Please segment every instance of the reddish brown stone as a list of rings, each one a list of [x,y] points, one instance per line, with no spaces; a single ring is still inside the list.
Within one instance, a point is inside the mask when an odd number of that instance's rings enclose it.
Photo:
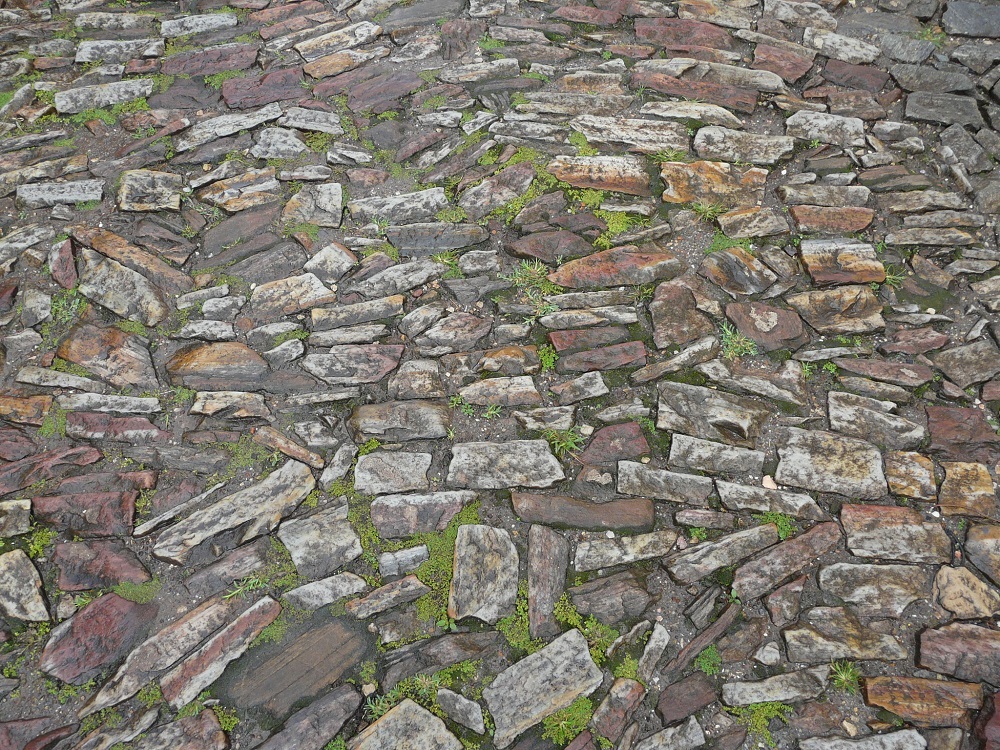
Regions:
[[[717,701],[716,689],[711,679],[703,673],[698,671],[676,683],[667,687],[661,694],[656,709],[664,724],[668,725],[683,720]]]
[[[782,628],[795,622],[798,618],[801,602],[801,597],[807,577],[804,575],[778,588],[766,598],[766,604],[771,620],[775,627]]]
[[[100,588],[108,588],[122,582],[140,583],[150,580],[150,576],[132,551],[119,542],[107,541],[87,541],[56,544],[51,558],[59,569],[58,587],[64,591],[77,591]]]
[[[635,22],[636,40],[661,46],[670,45],[695,45],[714,49],[733,50],[735,45],[734,40],[726,30],[712,24],[700,21],[671,18],[637,18]]]
[[[44,395],[26,397],[8,396],[0,396],[0,417],[14,423],[34,425],[41,425],[52,404],[52,396]]]
[[[0,468],[0,496],[23,489],[41,480],[49,480],[61,477],[76,467],[90,465],[103,457],[99,450],[89,447],[78,446],[49,451],[12,462]]]
[[[249,384],[265,375],[268,369],[265,359],[244,344],[235,342],[223,342],[210,344],[196,344],[182,349],[167,361],[166,369],[175,383],[198,387],[195,383],[202,384],[209,384],[214,380],[242,380]]]
[[[20,460],[36,453],[38,448],[25,432],[15,427],[0,427],[0,459],[11,462]]]
[[[957,726],[968,730],[971,725],[971,712],[981,708],[984,698],[982,684],[909,677],[894,676],[890,677],[870,677],[865,679],[864,684],[866,703],[880,707],[921,728]]]
[[[654,343],[657,348],[662,349],[674,346],[682,346],[714,333],[715,329],[710,319],[697,309],[696,299],[690,289],[678,282],[659,284],[649,308],[654,328]]]
[[[158,390],[160,386],[146,344],[137,336],[125,333],[116,327],[100,328],[85,322],[73,328],[57,349],[57,356],[87,369],[100,379],[117,388],[133,388],[139,391]]]
[[[594,252],[593,245],[572,232],[561,230],[552,232],[539,232],[527,235],[509,245],[508,250],[517,257],[536,258],[546,263],[554,263],[557,258],[573,258],[588,255]]]
[[[635,679],[619,678],[613,684],[608,694],[595,711],[592,720],[591,725],[599,735],[615,742],[622,736],[633,714],[641,703],[646,693],[645,687]]]
[[[921,354],[944,347],[950,342],[950,337],[930,327],[915,329],[903,329],[896,332],[892,337],[892,341],[882,344],[877,348],[886,354],[897,353],[914,355]]]
[[[954,623],[940,628],[926,630],[919,636],[919,665],[937,672],[975,683],[988,682],[995,685],[1000,679],[1000,632],[974,625]]]
[[[575,5],[564,5],[551,14],[551,17],[577,23],[581,23],[604,27],[613,26],[621,20],[621,14],[612,10],[602,10],[591,6]]]
[[[768,174],[766,170],[756,167],[743,170],[725,162],[697,161],[692,163],[678,162],[666,162],[661,164],[661,177],[664,183],[663,202],[685,204],[699,202],[716,203],[728,208],[757,206],[763,199],[764,188]]]
[[[177,54],[164,58],[162,62],[162,73],[169,75],[185,74],[190,75],[210,75],[230,70],[234,71],[248,69],[255,63],[257,52],[257,46],[253,44],[235,44],[205,49],[198,49]]]
[[[156,471],[144,470],[131,472],[93,472],[64,479],[53,485],[47,487],[48,491],[54,494],[59,493],[112,492],[120,491],[152,489],[156,484],[158,475]]]
[[[783,542],[772,548],[761,556],[744,564],[737,569],[734,577],[733,590],[742,600],[747,601],[758,598],[774,589],[790,576],[798,573],[840,542],[842,535],[839,527],[834,521],[819,524],[803,534]]]
[[[976,728],[976,736],[983,742],[983,750],[1000,750],[1000,693],[996,693],[987,702],[987,709],[982,712]]]
[[[928,427],[931,437],[930,450],[941,454],[944,458],[961,461],[972,460],[987,464],[993,464],[1000,460],[1000,436],[991,428],[982,411],[972,408],[964,408],[929,406],[925,408],[928,416]]]
[[[76,226],[71,231],[74,240],[79,243],[95,250],[107,257],[144,276],[157,286],[172,294],[177,294],[189,291],[194,287],[194,282],[190,277],[159,258],[130,243],[124,238],[111,232],[92,227]]]
[[[933,380],[933,371],[928,367],[921,365],[884,361],[841,358],[837,358],[833,360],[838,367],[852,373],[902,387],[915,388]]]
[[[277,70],[258,77],[229,79],[222,84],[222,96],[228,106],[241,109],[262,107],[270,103],[287,100],[297,100],[303,97],[304,91],[301,86],[303,75],[301,66]]]
[[[144,635],[157,613],[157,604],[135,604],[115,594],[106,594],[86,606],[54,629],[40,656],[39,668],[47,674],[72,684],[81,684],[122,660]]]
[[[681,263],[671,253],[641,251],[634,246],[623,246],[592,254],[587,257],[566,263],[548,277],[553,283],[570,288],[596,288],[623,285],[638,285],[652,283],[658,280],[672,278],[681,270]]]
[[[45,731],[45,727],[51,724],[52,719],[45,717],[0,722],[0,748],[20,750],[26,747],[26,743],[41,732]]]
[[[736,110],[751,115],[755,110],[758,92],[752,89],[744,89],[733,86],[708,82],[683,80],[665,74],[648,71],[638,71],[631,74],[631,83],[633,88],[646,87],[667,95],[690,99],[694,99]]]
[[[726,306],[726,316],[730,319],[740,332],[757,342],[766,351],[773,351],[781,349],[795,349],[808,341],[808,335],[805,330],[800,317],[793,311],[754,301],[747,303],[731,303]]]
[[[830,58],[825,66],[823,74],[826,79],[832,83],[856,89],[861,89],[873,93],[879,93],[888,81],[890,76],[887,72],[871,66],[851,64]]]
[[[651,531],[655,519],[652,501],[648,499],[633,498],[617,500],[606,503],[598,503],[569,497],[518,492],[512,492],[512,501],[515,513],[525,522],[565,528],[572,528],[596,531],[605,530],[644,532]]]
[[[95,493],[67,494],[32,498],[33,514],[41,521],[61,531],[67,531],[79,537],[99,537],[131,535],[137,492],[108,493]]]
[[[646,365],[646,350],[644,344],[640,341],[629,341],[624,343],[572,354],[561,357],[557,364],[558,371],[563,373],[576,372],[605,371],[626,367],[640,367]]]
[[[579,458],[581,462],[587,465],[596,465],[616,463],[620,460],[634,458],[649,454],[650,450],[640,425],[634,422],[610,425],[595,432],[589,444]]]
[[[639,157],[628,155],[624,156],[558,156],[548,164],[547,171],[560,180],[576,187],[597,189],[639,196],[652,196],[652,190],[646,162]]]
[[[71,240],[66,239],[53,251],[49,253],[50,272],[54,280],[65,289],[72,289],[78,282],[78,276],[73,256]]]
[[[79,439],[121,441],[135,444],[171,440],[173,433],[157,428],[148,418],[136,416],[128,417],[118,417],[105,413],[73,412],[67,415],[66,427],[68,436]]]
[[[1000,400],[1000,380],[994,380],[984,384],[982,387],[982,400],[988,402]]]
[[[399,100],[423,87],[426,83],[413,71],[396,71],[381,75],[366,81],[363,85],[351,86],[349,94],[348,105],[353,113],[370,109],[377,114],[397,107]]]
[[[798,226],[800,232],[811,233],[824,233],[837,234],[858,232],[868,227],[874,218],[875,213],[873,209],[858,207],[826,207],[802,205],[790,206],[788,211]]]
[[[251,24],[276,24],[291,18],[319,12],[326,10],[327,6],[317,0],[303,0],[303,2],[278,5],[249,14],[248,19]]]
[[[813,60],[808,57],[804,57],[788,50],[762,44],[758,44],[755,49],[752,68],[770,71],[782,77],[786,82],[793,83],[807,73],[813,65]]]
[[[53,729],[39,735],[23,746],[23,750],[50,750],[61,740],[75,733],[79,725],[77,724],[70,724]],[[4,740],[2,726],[0,726],[0,747],[7,747],[3,744]],[[16,747],[16,745],[11,745],[11,747]]]

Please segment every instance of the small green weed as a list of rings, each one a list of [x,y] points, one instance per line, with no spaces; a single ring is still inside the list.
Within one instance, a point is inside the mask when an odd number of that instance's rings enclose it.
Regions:
[[[446,266],[447,268],[442,278],[447,279],[459,279],[465,276],[459,265],[459,256],[456,250],[449,250],[431,256],[431,260]]]
[[[744,356],[752,356],[758,354],[759,350],[756,342],[737,330],[734,326],[727,321],[723,321],[720,325],[720,334],[722,353],[725,358],[732,360]]]
[[[689,531],[690,537],[694,540],[699,542],[707,540],[708,536],[708,532],[707,528],[703,527],[692,527]]]
[[[831,663],[831,680],[835,688],[848,694],[855,695],[860,693],[860,683],[861,673],[858,667],[854,663],[847,660],[839,660]]]
[[[721,657],[715,644],[712,644],[702,651],[694,660],[694,667],[710,677],[721,673]]]
[[[375,438],[371,438],[358,447],[357,454],[360,457],[372,453],[382,446],[382,442]]]
[[[753,518],[757,523],[762,524],[772,523],[776,525],[780,540],[785,540],[792,536],[798,529],[792,518],[786,514],[774,511],[767,511],[760,514],[754,514]]]
[[[35,559],[42,556],[48,546],[50,546],[58,535],[56,530],[51,529],[34,524],[31,528],[31,532],[26,539],[26,545],[25,552],[30,558]]]
[[[551,372],[555,370],[559,355],[552,344],[546,344],[538,347],[538,355],[542,373]]]
[[[229,733],[237,726],[240,721],[235,709],[230,707],[214,706],[213,710],[219,722],[221,728],[224,732]]]
[[[574,457],[582,449],[584,442],[584,437],[577,427],[572,427],[566,430],[547,429],[542,432],[542,437],[548,442],[553,453],[557,458]]]
[[[210,88],[217,90],[221,89],[224,82],[231,79],[245,77],[248,72],[241,70],[227,70],[214,74],[208,75],[204,77],[204,83]]]
[[[544,719],[542,737],[561,747],[565,747],[584,731],[593,714],[593,704],[588,698],[581,696],[565,708],[552,714]]]
[[[142,583],[122,582],[113,587],[113,591],[121,597],[138,604],[147,604],[154,600],[156,596],[162,588],[162,581],[156,577],[150,580]]]
[[[494,39],[487,34],[480,39],[478,43],[481,50],[486,51],[502,48],[506,46],[505,41]]]
[[[286,331],[278,334],[273,338],[273,345],[277,346],[292,340],[303,340],[308,338],[310,334],[308,330],[299,328],[290,331]]]
[[[544,645],[544,641],[531,639],[529,629],[528,598],[527,583],[523,581],[519,585],[516,603],[514,612],[498,621],[497,626],[498,631],[502,634],[510,646],[520,653],[529,654],[538,650]]]
[[[568,142],[576,148],[578,156],[594,156],[599,153],[599,149],[590,146],[586,137],[582,132],[573,130],[568,137]]]
[[[602,665],[607,657],[607,650],[620,634],[617,630],[600,622],[591,614],[585,620],[575,607],[568,593],[564,593],[554,605],[553,614],[557,621],[565,626],[578,629],[587,639],[591,656],[597,665]]]
[[[776,743],[769,730],[769,724],[774,719],[779,719],[786,725],[794,712],[792,707],[780,702],[770,701],[741,707],[724,707],[724,710],[731,714],[739,724],[746,726],[750,741],[760,741],[772,748],[776,747]]]
[[[710,223],[715,221],[721,215],[726,212],[725,207],[717,203],[697,202],[691,205],[691,209],[702,220]]]
[[[741,248],[748,253],[752,254],[750,238],[736,239],[730,238],[721,231],[717,231],[714,235],[711,243],[704,253],[708,254],[736,247]]]
[[[595,240],[594,245],[607,250],[612,247],[616,237],[634,229],[649,226],[650,222],[648,218],[631,214],[621,211],[597,210],[593,214],[605,223],[607,229]]]

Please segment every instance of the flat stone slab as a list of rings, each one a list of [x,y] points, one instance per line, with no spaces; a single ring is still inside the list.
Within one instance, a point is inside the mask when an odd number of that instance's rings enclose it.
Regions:
[[[105,108],[134,101],[152,95],[155,82],[151,79],[136,79],[81,87],[57,92],[54,99],[57,112],[61,114],[74,114],[90,109]]]
[[[449,594],[448,615],[457,621],[470,616],[492,625],[512,611],[517,595],[519,557],[508,531],[484,525],[463,525],[458,528],[454,557],[454,573]]]
[[[305,518],[298,518],[287,521],[280,526],[277,535],[288,551],[299,574],[307,578],[313,579],[326,577],[344,565],[360,556],[362,552],[360,540],[347,518],[346,508],[342,506],[323,510]]]
[[[355,489],[364,494],[379,495],[430,489],[427,474],[433,457],[428,453],[417,453],[377,451],[370,454],[359,457],[355,469]]]
[[[887,485],[883,471],[881,455],[877,448],[863,441],[820,431],[809,431],[789,427],[788,437],[783,446],[778,448],[779,462],[775,476],[777,482],[820,492],[828,492],[869,499],[878,499],[887,493]]]
[[[547,488],[566,477],[558,460],[552,455],[548,443],[543,440],[514,440],[503,443],[476,442],[455,444],[452,449],[452,458],[448,468],[447,483],[453,486],[475,489],[506,489],[517,486],[536,488]]]
[[[463,745],[446,727],[442,720],[408,698],[403,701],[356,736],[351,742],[351,750],[393,750],[410,747],[422,750],[462,750]]]
[[[593,538],[584,540],[578,544],[573,566],[578,571],[589,571],[626,564],[652,558],[665,556],[672,548],[678,536],[674,531],[665,530],[614,538]]]
[[[498,748],[506,748],[523,732],[552,714],[568,706],[578,697],[592,693],[601,684],[601,672],[591,659],[586,640],[580,632],[574,629],[559,637],[537,652],[526,657],[500,673],[490,686],[482,692],[495,723],[494,742]]]

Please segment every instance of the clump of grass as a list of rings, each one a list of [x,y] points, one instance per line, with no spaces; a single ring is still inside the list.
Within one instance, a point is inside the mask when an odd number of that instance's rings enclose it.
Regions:
[[[550,715],[543,720],[543,728],[542,737],[561,747],[565,747],[584,731],[593,714],[593,703],[586,697],[581,696],[575,700],[567,707]]]
[[[686,151],[678,149],[664,149],[656,152],[652,157],[654,161],[658,163],[671,162],[687,162],[689,154]]]
[[[459,206],[450,206],[447,208],[443,209],[436,214],[436,219],[442,222],[459,223],[465,221],[467,218],[467,214],[465,210]]]
[[[517,289],[523,298],[531,305],[533,312],[532,322],[538,317],[555,312],[555,306],[545,300],[544,297],[561,293],[563,288],[548,279],[549,268],[539,260],[522,260],[509,275],[501,275],[502,279],[511,282]]]
[[[861,673],[858,667],[853,662],[846,660],[839,660],[831,663],[831,680],[835,688],[841,691],[853,695],[860,693],[860,681]]]
[[[940,26],[926,26],[914,35],[918,39],[931,42],[937,49],[942,49],[947,42],[948,36]]]
[[[481,50],[486,51],[502,48],[506,46],[504,41],[495,39],[487,34],[480,39],[478,43]]]
[[[526,654],[533,653],[545,645],[543,640],[530,638],[527,583],[523,581],[519,583],[516,603],[514,612],[498,621],[497,628],[512,648],[519,652]]]
[[[163,695],[159,684],[154,681],[141,688],[136,696],[140,703],[149,708],[163,701]]]
[[[310,334],[308,330],[300,328],[280,333],[273,337],[273,345],[277,346],[292,340],[303,340],[308,338]]]
[[[553,612],[555,619],[565,626],[578,629],[587,640],[591,657],[598,666],[602,665],[606,659],[607,650],[621,634],[617,630],[600,622],[592,614],[585,619],[574,606],[569,595],[565,592],[554,606]]]
[[[774,523],[777,528],[779,539],[783,541],[792,536],[798,529],[793,520],[789,515],[774,511],[767,511],[760,514],[754,514],[753,519],[760,524]]]
[[[446,265],[447,269],[443,276],[444,279],[463,279],[465,275],[459,266],[459,256],[456,250],[448,250],[431,256],[432,261]]]
[[[885,267],[885,279],[884,284],[895,289],[900,288],[905,280],[906,276],[905,269],[901,267],[890,265]]]
[[[702,651],[694,660],[694,667],[710,677],[719,674],[721,670],[721,657],[715,644],[712,644]]]
[[[578,453],[583,446],[584,442],[584,437],[577,427],[572,427],[566,430],[547,429],[542,432],[542,437],[548,442],[553,453],[558,458],[563,458],[568,456],[573,457]]]
[[[449,400],[449,406],[459,409],[464,414],[467,416],[474,416],[475,412],[474,406],[466,401],[462,396],[455,394]]]
[[[596,210],[593,215],[605,222],[607,229],[595,240],[594,245],[607,250],[613,246],[615,238],[622,234],[637,228],[649,226],[650,222],[648,218],[620,211]]]
[[[92,377],[92,373],[82,366],[75,363],[69,362],[58,357],[54,358],[50,369],[61,372],[82,377]]]
[[[690,538],[698,542],[707,540],[708,536],[708,530],[704,527],[692,527],[689,531]]]
[[[381,447],[382,443],[376,438],[371,438],[358,447],[357,454],[360,457],[372,453]]]
[[[778,719],[787,725],[794,711],[792,707],[780,702],[770,701],[741,707],[725,707],[724,710],[731,714],[739,724],[746,726],[750,741],[760,741],[772,748],[776,747],[776,743],[769,729],[770,722],[774,719]]]
[[[691,210],[702,220],[710,223],[715,221],[721,215],[726,212],[725,207],[718,203],[696,202],[691,205]]]
[[[319,153],[325,153],[336,142],[336,136],[329,133],[317,131],[310,131],[304,137],[304,141],[307,147],[314,152]]]
[[[727,321],[723,321],[720,325],[720,333],[722,353],[725,358],[732,360],[742,356],[752,356],[758,354],[759,350],[756,342],[737,330],[734,326]]]
[[[38,429],[37,436],[44,439],[65,438],[67,426],[67,412],[54,403],[44,417],[42,422]]]
[[[205,76],[204,81],[207,86],[216,90],[220,90],[224,82],[231,79],[243,77],[247,75],[246,71],[238,70],[228,70]]]
[[[735,239],[729,237],[721,231],[717,231],[713,237],[711,244],[705,249],[705,253],[709,254],[735,247],[739,247],[748,253],[752,254],[751,243],[749,238]]]
[[[318,225],[303,222],[284,226],[282,232],[283,236],[288,237],[297,234],[304,234],[314,241],[318,239],[320,228]]]
[[[622,660],[612,671],[613,675],[619,679],[637,679],[638,669],[638,660],[634,657],[630,655],[626,655]]]
[[[116,322],[116,327],[127,333],[138,335],[144,337],[148,335],[148,331],[145,325],[137,321],[129,320],[120,320]]]

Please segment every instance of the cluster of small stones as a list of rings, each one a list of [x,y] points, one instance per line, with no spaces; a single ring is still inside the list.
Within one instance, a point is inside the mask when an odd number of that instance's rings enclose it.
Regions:
[[[1000,6],[989,0],[595,0],[593,4],[507,0],[152,0],[15,0],[0,7],[0,748],[117,750],[542,748],[670,750],[772,746],[844,750],[1000,749],[1000,434],[1000,255],[996,237],[1000,200]]]

